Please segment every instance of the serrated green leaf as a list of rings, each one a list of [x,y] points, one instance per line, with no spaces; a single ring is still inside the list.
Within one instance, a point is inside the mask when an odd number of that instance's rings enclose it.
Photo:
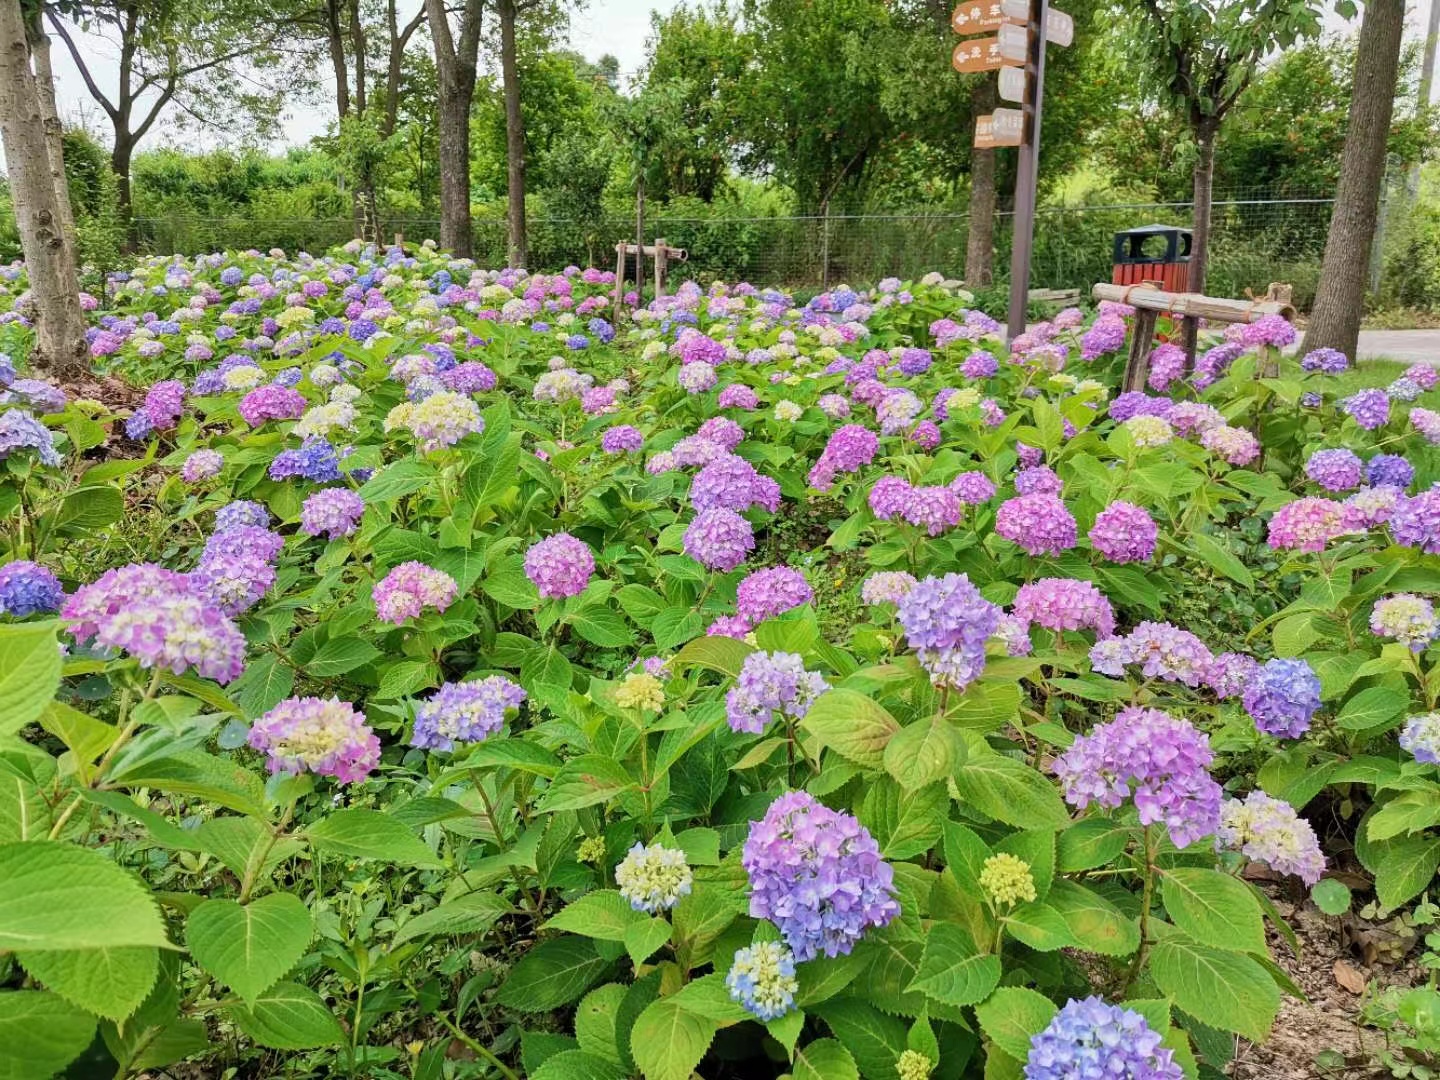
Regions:
[[[641,921],[633,923],[625,929],[623,942],[631,959],[637,966],[648,960],[653,954],[670,940],[672,933],[672,926],[662,918],[646,918]]]
[[[1001,962],[998,956],[981,952],[969,935],[961,927],[948,923],[936,923],[926,938],[923,960],[910,989],[924,994],[943,1004],[958,1006],[973,1005],[987,998],[998,983],[1001,973]]]
[[[39,719],[53,697],[61,678],[62,660],[56,636],[59,621],[50,621],[0,625],[0,735],[12,735]]]
[[[574,1020],[575,1034],[581,1050],[619,1066],[624,1065],[617,1028],[622,1005],[627,993],[627,987],[618,983],[609,983],[589,992],[576,1007]]]
[[[1140,943],[1140,934],[1137,922],[1123,914],[1117,907],[1095,892],[1068,880],[1060,879],[1053,884],[1048,903],[1058,911],[1078,944],[1082,949],[1108,956],[1127,956],[1135,952]]]
[[[123,947],[62,951],[21,952],[17,956],[30,975],[73,1004],[89,1012],[117,1021],[124,1021],[140,1006],[154,986],[159,968],[158,950],[152,947]]]
[[[93,1016],[67,1002],[56,994],[35,990],[0,990],[0,1045],[5,1049],[0,1055],[0,1080],[38,1080],[56,1075],[86,1050],[93,1038],[96,1024]]]
[[[646,1080],[688,1080],[708,1050],[718,1026],[715,1022],[688,1011],[673,998],[658,998],[638,1016],[632,1035],[631,1047],[636,1064]]]
[[[948,722],[936,716],[902,728],[886,744],[881,758],[885,769],[906,791],[915,791],[945,778],[964,760],[966,745],[964,739]]]
[[[287,974],[302,957],[311,940],[313,928],[310,912],[298,898],[285,893],[274,893],[243,904],[227,899],[209,899],[190,912],[186,927],[186,942],[195,961],[222,984],[231,988],[248,1002],[252,1002]]]
[[[1171,920],[1198,943],[1222,949],[1246,952],[1264,953],[1266,948],[1262,914],[1258,903],[1245,885],[1235,878],[1217,871],[1198,867],[1180,867],[1164,872],[1161,885],[1161,895]]]
[[[738,677],[745,660],[756,649],[745,642],[724,636],[707,636],[690,641],[676,655],[670,664],[678,670],[687,666],[695,666],[718,672],[733,678]]]
[[[307,673],[317,678],[330,678],[348,673],[372,661],[381,655],[381,651],[371,644],[358,637],[349,636],[327,641],[317,650],[314,656],[304,666]]]
[[[1364,689],[1355,694],[1344,703],[1336,717],[1337,725],[1347,730],[1374,733],[1385,728],[1398,725],[1409,707],[1409,697],[1405,692],[1387,687],[1378,686]]]
[[[0,845],[0,949],[11,951],[71,950],[170,945],[154,898],[139,880],[101,853],[60,842],[36,841]]]
[[[859,1080],[859,1071],[854,1059],[841,1043],[833,1039],[819,1039],[797,1050],[790,1070],[794,1080]]]
[[[1019,828],[1059,829],[1068,824],[1069,816],[1055,786],[1038,772],[1023,763],[996,753],[977,739],[971,741],[969,757],[954,775],[954,783],[962,801],[972,805],[988,816]]]
[[[629,773],[620,762],[600,754],[586,754],[567,762],[552,779],[539,804],[539,810],[547,812],[574,810],[610,801],[620,794],[633,788],[635,784]]]
[[[259,1045],[278,1050],[302,1050],[341,1045],[346,1037],[332,1011],[314,991],[294,983],[281,983],[265,991],[250,1003],[231,1006],[226,1012],[238,1027]]]
[[[563,930],[586,937],[610,941],[624,941],[627,929],[634,924],[645,921],[649,918],[642,912],[636,910],[615,890],[600,890],[583,895],[570,903],[547,922],[545,928]]]
[[[399,928],[392,942],[392,948],[408,941],[432,935],[447,936],[480,934],[489,929],[503,915],[513,910],[512,905],[494,894],[481,892],[462,894],[410,919]]]
[[[1251,957],[1198,944],[1175,934],[1156,944],[1150,956],[1149,968],[1157,986],[1180,1008],[1211,1026],[1238,1033],[1256,1042],[1262,1042],[1269,1033],[1280,1004],[1279,990],[1266,970]]]
[[[525,954],[515,966],[498,992],[496,1000],[502,1005],[523,1012],[546,1012],[578,1000],[603,970],[606,963],[597,952],[593,943],[587,939],[566,936],[542,942]]]
[[[855,764],[870,768],[882,767],[885,745],[900,731],[900,725],[888,711],[864,694],[845,688],[833,688],[818,696],[800,724],[824,745]]]
[[[996,990],[988,999],[976,1007],[976,1015],[986,1036],[1006,1054],[1023,1061],[1028,1057],[1032,1038],[1047,1027],[1058,1011],[1057,1005],[1042,995],[1024,987],[1005,987]]]
[[[406,866],[433,867],[443,865],[440,861],[409,827],[392,816],[379,811],[355,808],[348,808],[335,811],[306,828],[304,834],[318,851],[337,856],[382,861]]]
[[[823,1003],[816,1010],[857,1064],[863,1076],[870,1080],[897,1080],[896,1062],[906,1048],[906,1025],[898,1018],[881,1012],[865,1002],[854,998],[837,998]]]
[[[1377,899],[1385,910],[1393,910],[1408,902],[1429,887],[1440,864],[1440,838],[1417,836],[1395,839],[1371,844],[1368,865],[1374,874]],[[0,935],[3,935],[3,921],[0,921]]]

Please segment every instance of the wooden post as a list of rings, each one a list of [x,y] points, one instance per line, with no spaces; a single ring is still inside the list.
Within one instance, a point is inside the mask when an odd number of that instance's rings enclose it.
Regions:
[[[664,294],[665,275],[668,251],[667,242],[663,237],[658,237],[654,243],[655,275],[654,288],[656,301],[660,300]]]
[[[1159,311],[1137,308],[1132,337],[1122,387],[1125,392],[1143,390],[1148,376],[1149,357],[1152,350],[1154,333]]]
[[[1025,118],[1017,165],[1013,227],[1008,329],[1008,339],[1013,341],[1025,332],[1037,193],[1046,50],[1046,38],[1049,9],[1048,0],[1030,0],[1029,25],[1031,34],[1026,69],[1028,77],[1026,99],[1021,106]]]
[[[622,305],[623,289],[625,274],[626,244],[621,243],[616,245],[617,261],[615,286],[613,296],[613,313],[618,317]]]

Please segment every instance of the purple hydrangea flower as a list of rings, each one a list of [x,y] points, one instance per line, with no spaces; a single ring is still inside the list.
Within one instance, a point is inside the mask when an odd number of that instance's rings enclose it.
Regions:
[[[1349,368],[1349,361],[1345,354],[1339,350],[1331,348],[1322,348],[1309,351],[1300,361],[1301,369],[1308,372],[1318,372],[1331,375],[1342,373]]]
[[[374,586],[372,595],[379,620],[398,625],[418,616],[427,606],[443,612],[454,599],[458,591],[458,584],[450,575],[414,560],[399,564]]]
[[[1267,661],[1255,673],[1242,693],[1243,706],[1261,732],[1279,737],[1298,738],[1309,730],[1313,716],[1320,708],[1321,682],[1308,662],[1302,659],[1278,658]]]
[[[268,472],[270,479],[278,481],[300,478],[316,483],[329,483],[339,480],[342,474],[336,449],[326,440],[317,436],[312,436],[303,440],[300,449],[290,448],[279,451],[270,464]]]
[[[1340,406],[1361,427],[1368,430],[1374,430],[1384,426],[1389,419],[1390,401],[1385,391],[1378,389],[1364,389],[1340,401]]]
[[[1132,794],[1142,825],[1164,823],[1176,848],[1183,848],[1214,833],[1219,829],[1221,789],[1206,770],[1214,757],[1207,736],[1187,722],[1160,710],[1132,706],[1121,710],[1114,720],[1097,725],[1088,735],[1080,736],[1053,765],[1067,803],[1084,810],[1092,801],[1107,809],[1116,809]]]
[[[1117,350],[1124,345],[1127,334],[1127,324],[1123,318],[1116,316],[1104,316],[1097,319],[1081,338],[1081,355],[1083,360],[1089,361]]]
[[[886,926],[899,915],[891,867],[880,856],[876,840],[853,816],[827,808],[806,792],[790,792],[774,800],[763,819],[752,823],[742,854],[742,863],[749,876],[751,891],[750,916],[773,921],[798,961],[803,962],[822,954],[830,957],[849,954],[868,929]]]
[[[878,450],[878,436],[874,432],[860,424],[847,424],[833,432],[809,475],[809,484],[818,490],[827,491],[833,486],[835,476],[840,473],[853,473],[871,462]]]
[[[1001,616],[1000,608],[983,598],[965,574],[950,573],[941,578],[928,577],[916,583],[898,603],[897,616],[909,646],[916,650],[918,660],[938,685],[962,689],[981,674],[985,664],[985,642],[995,632]]]
[[[967,471],[959,474],[950,482],[950,486],[963,504],[976,505],[989,501],[995,494],[996,486],[984,473],[977,471]]]
[[[989,352],[979,351],[969,354],[959,367],[960,374],[965,378],[978,380],[994,376],[998,371],[999,366],[997,358]]]
[[[751,626],[743,616],[737,615],[718,616],[706,630],[706,637],[727,637],[742,641],[751,631]]]
[[[457,742],[480,742],[501,731],[508,710],[517,709],[526,699],[526,691],[510,680],[499,676],[491,676],[483,679],[458,683],[447,682],[429,699],[418,706],[411,743],[418,748],[451,751]]]
[[[1087,581],[1061,578],[1044,578],[1021,586],[1016,596],[1012,611],[1016,618],[1027,624],[1034,623],[1056,632],[1087,629],[1096,631],[1101,638],[1110,636],[1114,628],[1114,611],[1108,599],[1094,584]]]
[[[525,573],[536,587],[542,597],[561,598],[578,595],[584,591],[595,568],[594,556],[589,546],[569,533],[561,532],[535,542],[527,551],[524,560]]]
[[[304,771],[331,776],[343,784],[363,781],[379,763],[380,742],[361,714],[353,705],[337,698],[293,697],[278,704],[253,724],[248,739],[251,748],[267,753],[269,770],[273,773],[299,773]]]
[[[875,517],[881,520],[887,520],[902,514],[909,502],[913,489],[909,482],[902,477],[890,476],[882,476],[872,486],[867,499],[868,504]]]
[[[958,496],[951,488],[944,486],[909,487],[901,513],[908,523],[925,528],[929,536],[937,536],[945,530],[958,524],[962,515],[962,504]]]
[[[325,535],[331,540],[354,534],[365,507],[363,498],[346,488],[328,488],[308,496],[302,506],[301,531],[311,536]]]
[[[1295,500],[1279,508],[1269,521],[1267,541],[1272,548],[1281,549],[1295,548],[1301,551],[1314,553],[1323,551],[1328,542],[1343,534],[1346,530],[1342,503],[1314,496]]]
[[[1404,456],[1381,453],[1377,453],[1366,462],[1365,471],[1366,481],[1373,487],[1391,487],[1402,489],[1408,488],[1413,481],[1415,473],[1414,467]]]
[[[300,418],[307,406],[306,400],[300,392],[288,387],[270,384],[253,389],[240,400],[238,410],[242,418],[252,427],[258,427],[271,420],[292,420]]]
[[[1110,561],[1116,563],[1147,562],[1153,558],[1158,538],[1158,526],[1145,508],[1117,499],[1098,514],[1088,536],[1094,550]]]
[[[0,565],[0,614],[22,619],[31,615],[58,611],[65,600],[65,594],[61,583],[52,571],[32,561],[19,560]]]
[[[1173,1056],[1173,1050],[1162,1046],[1163,1034],[1155,1032],[1139,1012],[1106,1003],[1099,996],[1069,1001],[1044,1030],[1033,1037],[1024,1069],[1024,1080],[1083,1080],[1106,1078],[1117,1080],[1182,1080],[1184,1072]]]
[[[27,410],[11,408],[0,414],[0,462],[18,450],[33,449],[42,465],[57,467],[63,462],[54,445],[53,436],[49,430]]]
[[[728,691],[725,701],[727,722],[732,730],[751,734],[761,734],[778,715],[797,720],[803,719],[818,696],[830,688],[820,673],[805,671],[803,658],[793,653],[756,651],[747,656],[733,688]]]
[[[261,504],[251,500],[235,500],[218,509],[215,516],[215,531],[219,533],[244,526],[254,526],[260,528],[268,528],[271,519],[268,509]]]
[[[1021,469],[1014,477],[1014,486],[1018,495],[1028,495],[1037,493],[1059,495],[1063,485],[1058,475],[1048,466],[1041,464]]]
[[[743,384],[729,384],[720,391],[717,401],[717,406],[722,409],[735,408],[750,411],[758,409],[758,398],[753,389]]]
[[[864,580],[861,590],[862,599],[866,604],[899,603],[916,583],[916,578],[906,571],[882,571],[870,575]]]
[[[1360,486],[1365,468],[1360,458],[1352,451],[1342,448],[1317,451],[1310,456],[1305,465],[1306,476],[1326,490],[1334,492],[1348,491]]]
[[[1397,502],[1389,522],[1390,528],[1396,543],[1409,547],[1418,548],[1427,554],[1440,554],[1440,483],[1412,497],[1401,497]]]
[[[813,591],[800,572],[788,566],[777,566],[756,571],[744,577],[737,589],[737,612],[753,626],[780,614],[810,602],[813,597]]]
[[[749,522],[734,511],[723,507],[715,507],[699,512],[684,533],[683,542],[684,551],[709,569],[728,572],[741,565],[755,546],[753,529]]]
[[[996,532],[1015,543],[1031,555],[1055,554],[1074,547],[1077,543],[1078,527],[1076,521],[1062,501],[1054,495],[1042,493],[1021,495],[1003,502],[997,511],[995,528]]]
[[[778,482],[757,472],[749,462],[735,455],[728,453],[717,457],[702,467],[692,482],[689,495],[691,503],[698,512],[719,507],[741,512],[758,505],[772,512],[778,511],[781,495]]]

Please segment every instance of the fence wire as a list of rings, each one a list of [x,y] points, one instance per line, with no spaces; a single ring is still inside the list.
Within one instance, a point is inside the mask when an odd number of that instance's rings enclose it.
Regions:
[[[659,236],[689,252],[689,262],[671,267],[675,278],[716,279],[813,288],[847,282],[857,285],[890,276],[912,278],[933,270],[958,279],[963,276],[969,221],[965,214],[920,212],[798,217],[651,217],[646,220],[646,239]],[[1238,297],[1277,281],[1293,284],[1298,305],[1308,305],[1317,282],[1333,200],[1326,198],[1229,198],[1213,202],[1208,292]],[[1118,231],[1155,223],[1188,226],[1193,216],[1190,202],[1047,206],[1038,211],[1031,281],[1033,288],[1088,289],[1094,282],[1110,279],[1113,235]],[[136,219],[142,248],[157,253],[279,247],[317,252],[345,243],[356,234],[352,219],[210,218],[176,217]],[[614,243],[634,237],[634,221],[618,217],[586,221],[539,217],[529,220],[530,263],[537,268],[556,269],[570,264],[614,267]],[[505,222],[486,218],[474,222],[475,259],[482,266],[501,267],[506,261]],[[412,244],[438,235],[439,219],[396,216],[382,219],[385,238],[399,232]],[[995,232],[995,284],[1006,284],[1013,221],[1010,213],[998,213]]]

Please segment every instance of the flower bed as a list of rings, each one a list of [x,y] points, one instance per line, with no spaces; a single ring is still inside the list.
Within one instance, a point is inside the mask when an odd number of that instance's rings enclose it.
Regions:
[[[1113,394],[1129,310],[1067,311],[1005,348],[997,324],[936,276],[806,301],[745,285],[683,288],[659,305],[610,311],[608,274],[483,272],[424,249],[409,257],[349,251],[322,258],[251,254],[142,262],[92,312],[95,363],[148,383],[143,405],[123,417],[0,364],[0,775],[0,1033],[22,1076],[52,1076],[84,1053],[124,1076],[187,1060],[245,1075],[704,1077],[1191,1077],[1226,1066],[1236,1036],[1263,1041],[1291,984],[1269,950],[1289,933],[1259,877],[1338,914],[1362,880],[1388,913],[1420,897],[1440,866],[1440,667],[1434,665],[1440,571],[1440,425],[1433,370],[1418,366],[1384,390],[1334,391],[1344,356],[1278,357],[1295,332],[1275,317],[1226,333],[1188,373],[1179,350],[1157,350],[1148,393]],[[14,274],[0,339],[18,357],[26,344],[27,301]]]

